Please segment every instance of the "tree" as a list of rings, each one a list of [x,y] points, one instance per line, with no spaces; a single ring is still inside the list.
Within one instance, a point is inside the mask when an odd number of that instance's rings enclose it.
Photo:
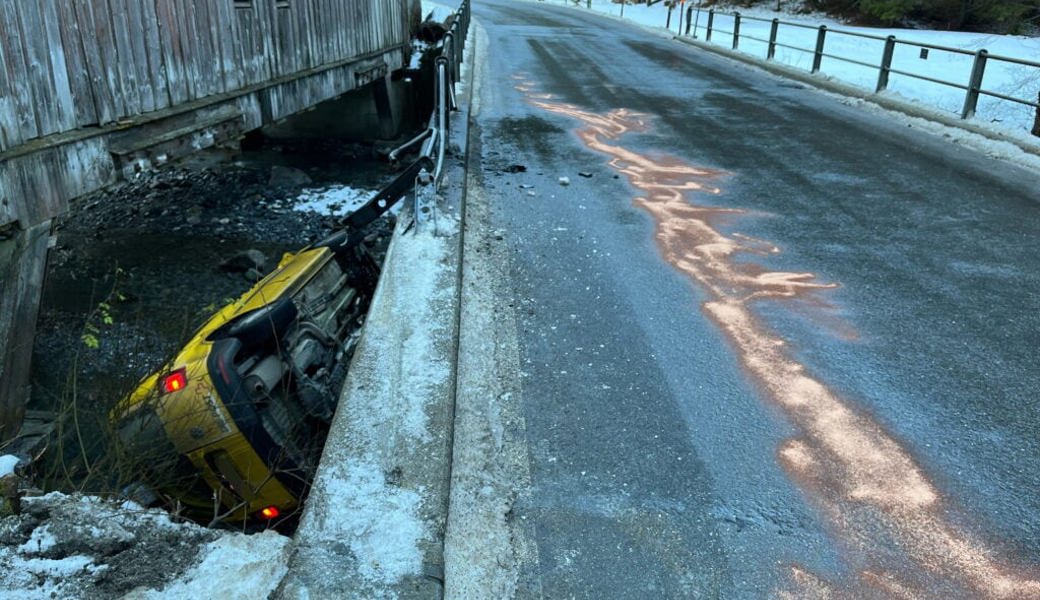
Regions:
[[[861,0],[859,8],[862,12],[886,25],[893,24],[903,20],[912,15],[923,3],[919,0]]]
[[[984,29],[996,26],[1009,31],[1017,31],[1025,18],[1037,14],[1040,9],[1040,0],[942,0],[934,3],[934,7],[931,11],[934,17],[947,23],[950,29],[961,30],[968,28]]]

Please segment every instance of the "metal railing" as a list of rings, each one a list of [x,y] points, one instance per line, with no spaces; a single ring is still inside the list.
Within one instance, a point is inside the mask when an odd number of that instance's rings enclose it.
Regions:
[[[455,98],[455,86],[458,81],[464,54],[465,40],[470,21],[470,0],[463,0],[458,10],[450,17],[452,21],[439,46],[435,48],[434,67],[434,106],[424,131],[389,153],[388,157],[391,162],[396,162],[400,154],[422,142],[418,158],[410,165],[386,188],[357,212],[385,212],[390,206],[410,190],[413,202],[413,217],[417,225],[423,222],[422,197],[438,190],[441,181],[445,157],[450,136],[450,113],[458,108]],[[431,211],[435,220],[437,211]]]
[[[452,22],[441,42],[438,55],[435,59],[435,99],[433,112],[430,117],[426,132],[420,136],[426,138],[420,154],[424,157],[434,159],[434,169],[431,175],[433,184],[438,185],[443,171],[443,164],[450,133],[450,112],[457,109],[455,90],[464,56],[465,40],[469,27],[471,13],[470,0],[463,0],[459,8],[451,17]],[[405,145],[410,147],[418,138]]]
[[[773,61],[778,47],[812,55],[811,73],[821,72],[822,60],[826,58],[878,70],[875,92],[882,92],[888,88],[891,74],[895,74],[965,91],[960,117],[967,120],[975,115],[980,97],[986,96],[1034,108],[1040,115],[1040,99],[1035,101],[983,88],[983,82],[987,66],[990,62],[999,62],[1037,69],[1040,75],[1040,63],[1007,56],[994,55],[983,48],[974,52],[958,48],[900,39],[893,35],[882,36],[847,30],[829,28],[825,25],[815,26],[795,22],[747,16],[738,12],[730,13],[708,9],[704,40],[711,43],[714,34],[730,35],[731,49],[739,51],[741,39],[759,42],[766,45],[766,60]],[[921,58],[926,58],[931,50],[972,57],[972,65],[966,82],[951,81],[898,68],[892,64],[896,49],[900,45],[919,48]],[[826,43],[830,36],[848,36],[879,41],[883,43],[879,64],[851,57],[826,52]],[[808,48],[782,42],[779,38],[780,25],[816,31],[815,47]],[[741,33],[741,22],[753,21],[771,24],[768,39]],[[723,30],[715,26],[716,14],[733,18],[732,30]],[[689,36],[693,20],[694,5],[686,9],[685,35]],[[693,37],[697,38],[697,29],[694,25]]]

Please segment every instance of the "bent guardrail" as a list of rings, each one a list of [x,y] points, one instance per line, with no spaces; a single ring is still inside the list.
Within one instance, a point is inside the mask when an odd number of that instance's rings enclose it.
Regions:
[[[435,186],[439,184],[447,145],[450,135],[450,111],[456,110],[455,89],[463,59],[465,40],[470,20],[470,0],[463,0],[459,8],[451,18],[451,25],[441,41],[439,56],[435,59],[436,76],[435,85],[435,106],[429,122],[430,135],[424,144],[421,155],[434,159],[434,171],[431,176]]]
[[[455,97],[456,84],[459,80],[461,66],[463,62],[465,41],[471,17],[470,0],[463,0],[458,10],[449,17],[450,24],[435,52],[434,63],[435,76],[434,83],[434,106],[424,131],[389,153],[388,159],[395,163],[401,153],[421,142],[418,160],[405,171],[416,171],[413,180],[416,222],[420,221],[419,188],[437,190],[440,184],[447,147],[450,140],[450,113],[458,108]]]

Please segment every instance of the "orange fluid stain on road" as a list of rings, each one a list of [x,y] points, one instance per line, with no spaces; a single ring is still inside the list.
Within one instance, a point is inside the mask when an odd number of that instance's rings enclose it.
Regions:
[[[717,183],[726,173],[693,165],[678,157],[637,152],[617,143],[625,133],[648,131],[650,116],[622,109],[599,115],[568,103],[554,102],[550,94],[535,93],[536,85],[517,75],[517,88],[536,107],[577,120],[583,125],[575,133],[585,146],[608,157],[610,165],[642,193],[633,202],[653,216],[656,226],[655,236],[665,260],[703,288],[709,297],[702,311],[729,337],[745,369],[800,431],[799,438],[783,444],[777,454],[779,463],[822,507],[846,545],[858,549],[868,566],[857,573],[857,581],[835,587],[798,566],[792,566],[793,598],[842,598],[857,590],[856,597],[925,598],[939,588],[955,596],[1012,600],[1040,599],[1040,579],[1034,570],[1016,568],[1001,562],[992,548],[947,521],[938,492],[906,450],[871,418],[855,410],[813,376],[785,350],[785,341],[755,317],[750,304],[761,299],[798,299],[819,303],[818,292],[837,285],[818,282],[812,273],[771,271],[733,258],[739,254],[773,255],[780,250],[770,243],[737,234],[724,234],[715,223],[722,217],[745,214],[744,210],[692,204],[690,195],[720,193]],[[896,542],[874,565],[873,536],[879,531]]]

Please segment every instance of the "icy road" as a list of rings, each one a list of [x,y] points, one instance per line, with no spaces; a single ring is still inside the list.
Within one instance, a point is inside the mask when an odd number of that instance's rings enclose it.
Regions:
[[[469,167],[455,455],[446,555],[448,597],[655,598],[1040,598],[1040,193],[1037,176],[908,126],[618,21],[546,4],[483,0],[474,7],[477,51]]]

